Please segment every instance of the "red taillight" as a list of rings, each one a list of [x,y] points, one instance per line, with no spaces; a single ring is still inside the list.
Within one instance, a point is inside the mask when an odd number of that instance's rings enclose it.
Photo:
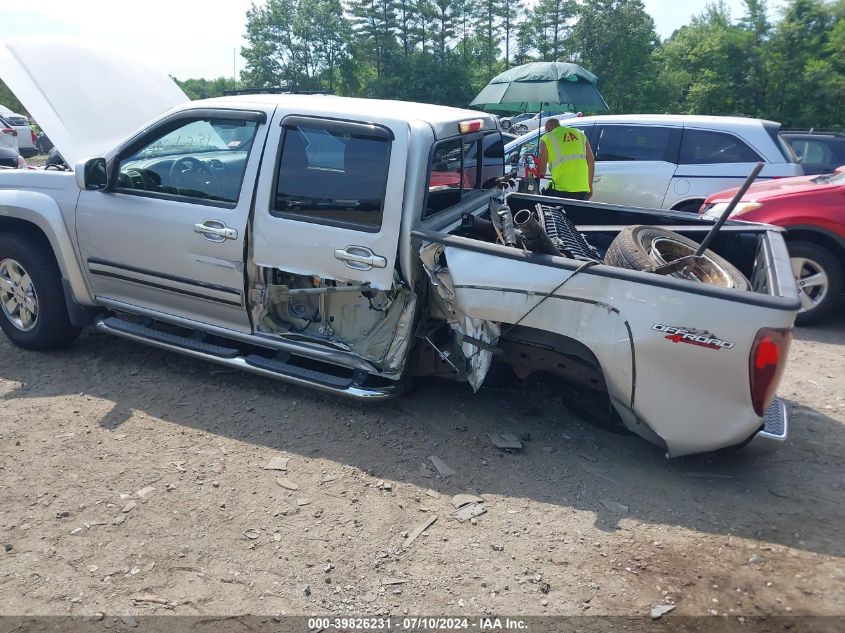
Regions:
[[[33,146],[36,146],[37,144],[37,137],[34,131],[31,130],[31,139]]]
[[[11,128],[2,128],[1,130],[0,128],[0,132],[13,136],[17,137],[17,132],[15,129]]]
[[[783,373],[792,337],[792,329],[763,328],[757,333],[750,355],[750,377],[751,397],[755,412],[762,417],[771,403]]]

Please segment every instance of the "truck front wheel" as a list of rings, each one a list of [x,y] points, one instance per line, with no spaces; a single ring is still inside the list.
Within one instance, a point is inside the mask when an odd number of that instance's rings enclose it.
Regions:
[[[23,349],[46,350],[62,347],[73,341],[80,331],[71,324],[66,307],[60,272],[52,252],[42,241],[25,234],[15,233],[1,233],[0,238],[0,327],[12,342]]]

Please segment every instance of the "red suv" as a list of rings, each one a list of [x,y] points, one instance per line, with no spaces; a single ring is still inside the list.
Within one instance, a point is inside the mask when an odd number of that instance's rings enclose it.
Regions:
[[[834,310],[845,288],[845,167],[840,167],[836,173],[771,180],[753,184],[731,216],[736,219],[765,223],[784,227],[787,231],[786,238],[802,306],[795,323],[803,325],[820,320]],[[700,209],[700,213],[718,218],[737,190],[733,189],[710,195]]]

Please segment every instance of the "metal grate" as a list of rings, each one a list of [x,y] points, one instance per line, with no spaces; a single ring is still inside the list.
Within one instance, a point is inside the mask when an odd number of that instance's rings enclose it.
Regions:
[[[563,206],[553,206],[539,205],[542,210],[542,223],[551,240],[562,252],[566,251],[577,257],[589,259],[600,259],[597,249],[590,245],[567,216]]]

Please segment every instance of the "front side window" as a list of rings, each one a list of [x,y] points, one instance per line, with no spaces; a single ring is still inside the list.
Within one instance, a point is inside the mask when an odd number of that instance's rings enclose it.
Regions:
[[[119,160],[116,189],[124,193],[134,192],[166,197],[174,197],[231,204],[237,203],[249,154],[258,124],[254,121],[203,118],[186,121],[182,120],[168,125],[151,140],[145,141]]]
[[[377,231],[381,227],[390,157],[391,139],[379,130],[370,132],[360,126],[326,125],[316,122],[308,125],[288,125],[284,127],[273,210],[274,214],[320,223],[337,224],[368,231]]]
[[[683,135],[680,154],[680,164],[752,163],[761,160],[758,154],[745,143],[734,135],[726,133],[702,130],[685,129]]]
[[[518,164],[520,158],[526,155],[538,156],[538,137],[535,133],[531,138],[515,148],[511,149],[507,156],[507,161],[510,165],[514,165]]]
[[[651,126],[644,126],[602,125],[599,130],[595,151],[595,157],[597,161],[664,161],[671,134],[671,128]]]

